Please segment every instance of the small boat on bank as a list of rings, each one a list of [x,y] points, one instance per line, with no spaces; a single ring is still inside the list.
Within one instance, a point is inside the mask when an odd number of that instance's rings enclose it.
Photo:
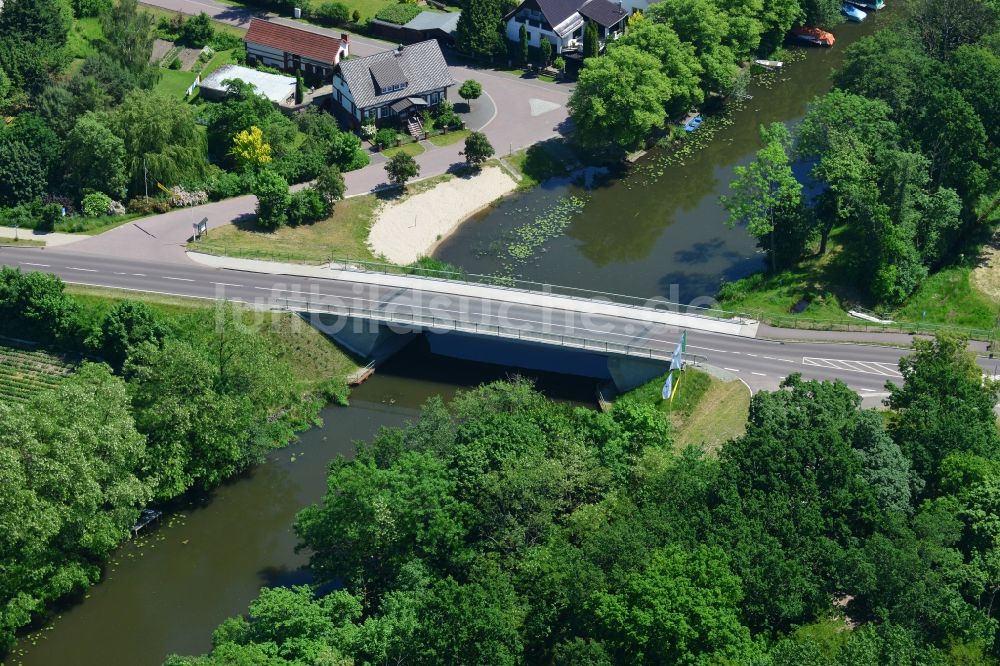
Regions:
[[[865,10],[873,10],[877,11],[885,8],[885,0],[848,0],[849,4],[850,4]]]
[[[688,121],[684,126],[684,131],[689,133],[696,131],[703,121],[702,116],[698,115]]]
[[[781,61],[762,59],[756,59],[754,63],[766,69],[774,70],[782,68],[784,63]]]
[[[815,45],[831,47],[835,42],[835,38],[833,34],[816,27],[799,27],[791,30],[791,34],[796,38],[801,41]]]
[[[845,2],[842,6],[841,11],[849,21],[860,22],[864,21],[867,17],[867,13],[863,11],[858,7],[850,3]]]

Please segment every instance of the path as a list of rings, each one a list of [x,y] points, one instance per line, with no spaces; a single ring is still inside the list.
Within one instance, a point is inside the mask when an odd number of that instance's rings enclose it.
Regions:
[[[695,329],[678,320],[670,322],[644,312],[623,314],[609,310],[606,304],[521,291],[493,289],[487,298],[477,291],[483,288],[417,277],[331,270],[315,275],[289,275],[283,271],[310,273],[318,269],[226,259],[241,270],[123,258],[100,257],[57,250],[0,248],[0,262],[30,271],[53,272],[69,282],[197,298],[237,300],[262,307],[284,305],[285,297],[297,302],[311,300],[378,311],[382,317],[396,314],[438,317],[442,321],[475,321],[524,331],[526,335],[547,334],[629,345],[668,353],[676,342],[681,324],[689,328],[687,352],[706,357],[711,364],[736,374],[755,390],[775,388],[785,376],[795,371],[813,379],[840,379],[872,401],[883,397],[885,380],[901,381],[895,364],[908,350],[893,347],[813,342],[785,343]],[[979,358],[984,371],[993,373],[1000,362]],[[259,272],[266,268],[279,274]]]

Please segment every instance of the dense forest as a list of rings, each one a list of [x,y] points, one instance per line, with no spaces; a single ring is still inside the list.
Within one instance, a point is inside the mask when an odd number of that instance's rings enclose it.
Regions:
[[[215,631],[211,655],[168,659],[169,666],[232,664],[746,664],[773,665],[988,664],[997,662],[997,498],[1000,494],[1000,440],[993,411],[1000,385],[985,381],[961,339],[917,342],[915,353],[900,363],[905,385],[889,387],[888,411],[859,410],[859,397],[841,383],[807,381],[793,374],[778,391],[753,396],[747,432],[710,458],[697,448],[674,451],[665,415],[653,405],[620,399],[608,414],[554,403],[522,381],[486,385],[460,395],[449,407],[436,399],[427,402],[418,421],[406,427],[384,429],[353,458],[331,463],[326,498],[301,512],[295,526],[321,593],[310,587],[264,589],[245,617],[229,619]]]
[[[763,147],[751,165],[738,169],[734,195],[727,200],[733,222],[745,222],[770,255],[772,271],[792,264],[810,253],[818,240],[820,254],[825,253],[831,231],[840,227],[844,253],[858,287],[877,303],[893,306],[902,303],[930,273],[971,253],[992,233],[1000,200],[1000,38],[997,8],[984,2],[952,0],[921,5],[917,15],[898,30],[884,30],[847,48],[843,67],[834,74],[835,90],[815,100],[794,135],[778,127],[762,128]],[[793,160],[810,162],[814,196],[806,196],[791,170]]]
[[[0,16],[0,110],[10,119],[0,127],[0,224],[51,230],[62,218],[64,209],[69,218],[101,218],[158,212],[253,191],[272,194],[283,185],[282,212],[263,221],[267,224],[310,222],[328,215],[333,200],[343,194],[340,172],[365,166],[367,159],[356,134],[341,131],[333,117],[314,108],[291,119],[247,85],[234,81],[228,99],[217,103],[195,98],[190,102],[157,86],[163,70],[151,61],[154,39],[164,32],[191,47],[234,47],[240,60],[242,44],[230,34],[216,33],[207,15],[161,26],[134,1],[69,3],[62,0],[7,0]],[[71,28],[88,19],[100,35],[85,58],[72,60],[69,43]],[[310,188],[290,196],[287,184],[310,181],[326,172],[338,185],[321,192]]]
[[[41,392],[26,403],[0,401],[0,610],[0,655],[11,646],[16,631],[45,613],[52,601],[80,593],[101,578],[103,562],[127,535],[144,507],[177,498],[191,488],[209,489],[260,460],[265,451],[288,442],[296,430],[311,425],[319,406],[334,395],[333,387],[316,401],[303,395],[274,346],[245,312],[228,305],[181,316],[165,316],[140,301],[82,301],[64,292],[62,281],[52,275],[0,269],[0,335],[82,352],[86,359],[77,371],[52,390]]]
[[[1000,7],[981,0],[920,0],[905,6],[891,27],[846,48],[844,64],[833,76],[834,91],[815,100],[800,128],[791,133],[781,128],[761,128],[764,147],[750,166],[738,169],[733,195],[725,200],[734,224],[746,224],[768,255],[772,272],[792,265],[818,248],[823,254],[832,231],[848,226],[851,233],[841,235],[853,265],[843,271],[872,303],[892,307],[906,300],[930,273],[957,261],[990,237],[1000,204]],[[706,0],[655,3],[644,14],[631,17],[626,34],[609,46],[604,57],[587,59],[570,102],[578,142],[595,149],[632,149],[663,133],[666,121],[725,98],[739,99],[748,60],[771,52],[791,25],[820,23],[829,8],[800,6],[795,3],[737,4]],[[812,163],[811,179],[796,180],[791,167],[794,162]],[[722,300],[738,300],[738,289],[753,289],[759,281],[730,286]]]

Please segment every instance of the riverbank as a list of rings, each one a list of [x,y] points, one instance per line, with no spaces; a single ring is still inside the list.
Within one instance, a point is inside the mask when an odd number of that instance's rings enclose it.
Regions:
[[[657,378],[620,396],[615,402],[632,402],[654,405],[667,416],[670,422],[674,449],[678,451],[688,446],[701,446],[709,453],[714,453],[726,442],[744,434],[749,413],[750,391],[746,384],[734,378],[721,378],[696,368],[688,368],[680,375],[673,401],[662,400],[661,392],[666,376]]]
[[[368,242],[372,253],[396,264],[407,265],[424,256],[429,256],[438,244],[457,229],[468,218],[517,188],[517,182],[500,167],[490,166],[476,172],[446,180],[417,194],[386,203],[377,211],[368,236]]]

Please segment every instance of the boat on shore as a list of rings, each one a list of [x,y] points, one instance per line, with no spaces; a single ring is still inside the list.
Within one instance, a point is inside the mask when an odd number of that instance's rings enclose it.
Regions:
[[[847,0],[848,3],[864,10],[873,10],[877,11],[885,8],[885,0]]]
[[[851,3],[845,2],[842,6],[841,11],[848,20],[854,22],[863,22],[867,17],[867,13]]]
[[[791,34],[797,39],[804,42],[816,45],[830,47],[834,45],[835,41],[834,35],[817,27],[800,27],[791,29]]]

